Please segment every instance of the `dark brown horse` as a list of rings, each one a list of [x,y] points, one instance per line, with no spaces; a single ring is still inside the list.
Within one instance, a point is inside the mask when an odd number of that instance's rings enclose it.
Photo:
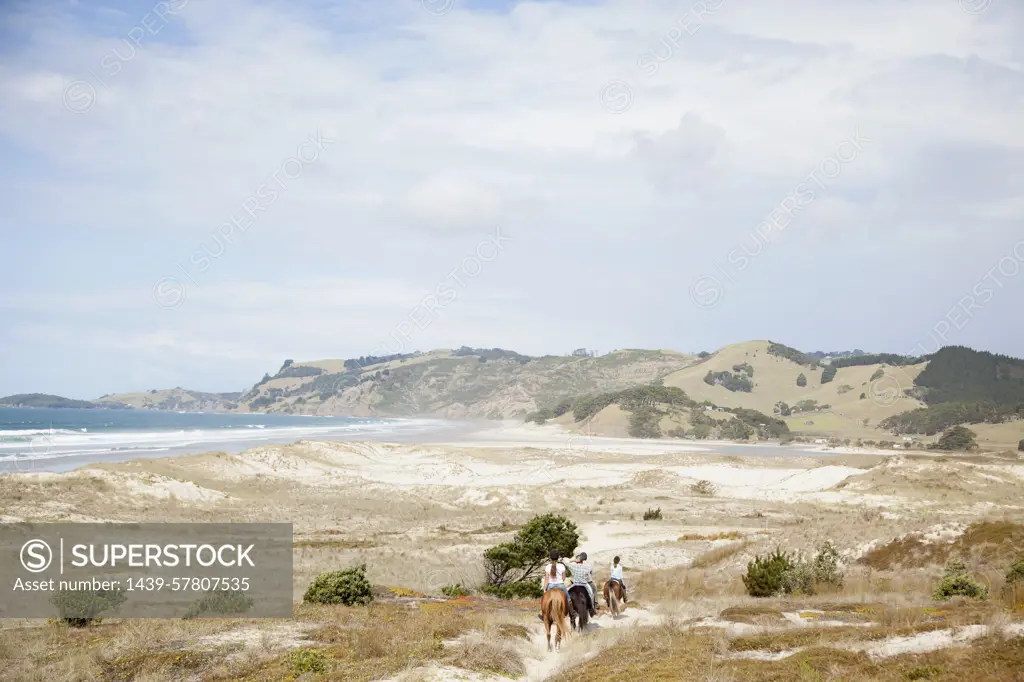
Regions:
[[[604,598],[611,612],[613,617],[617,617],[622,610],[623,597],[621,584],[617,581],[609,580],[604,584]]]
[[[569,636],[569,628],[565,618],[569,610],[569,604],[563,591],[557,588],[552,588],[545,592],[541,601],[541,610],[544,623],[548,651],[552,651],[551,636],[551,628],[553,623],[556,628],[555,647],[560,647],[562,638]]]
[[[581,632],[586,631],[589,620],[589,610],[588,605],[589,599],[587,587],[581,584],[579,585],[574,585],[569,588],[570,599],[573,607],[570,613],[570,619],[573,630]]]

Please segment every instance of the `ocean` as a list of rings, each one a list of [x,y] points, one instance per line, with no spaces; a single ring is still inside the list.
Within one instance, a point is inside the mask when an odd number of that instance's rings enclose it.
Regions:
[[[335,440],[408,441],[429,432],[451,430],[459,425],[454,422],[432,419],[384,419],[302,416],[271,414],[233,414],[100,409],[0,408],[0,472],[65,471],[87,463],[124,461],[133,459],[215,451],[237,452],[263,444],[287,444],[303,439]]]

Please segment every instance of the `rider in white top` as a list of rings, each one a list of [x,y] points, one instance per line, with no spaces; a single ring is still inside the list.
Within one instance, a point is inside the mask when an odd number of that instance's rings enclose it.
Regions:
[[[616,580],[620,585],[622,590],[623,602],[627,601],[626,596],[626,588],[623,577],[623,568],[620,563],[620,557],[615,556],[612,564],[610,567],[610,580]]]

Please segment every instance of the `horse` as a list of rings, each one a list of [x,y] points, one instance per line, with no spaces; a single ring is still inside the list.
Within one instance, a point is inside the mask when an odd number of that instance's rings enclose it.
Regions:
[[[545,628],[546,640],[548,651],[552,651],[551,638],[551,629],[553,623],[556,627],[555,648],[560,647],[562,638],[569,636],[569,628],[565,618],[569,610],[569,604],[563,591],[557,588],[547,589],[541,600],[541,610]]]
[[[608,605],[613,617],[618,616],[622,610],[622,585],[616,580],[609,580],[605,583],[603,592],[606,603]]]
[[[570,612],[570,618],[573,630],[584,632],[587,628],[589,619],[588,596],[588,590],[587,586],[582,584],[572,586],[568,589],[575,613]],[[577,615],[579,619],[577,624]]]

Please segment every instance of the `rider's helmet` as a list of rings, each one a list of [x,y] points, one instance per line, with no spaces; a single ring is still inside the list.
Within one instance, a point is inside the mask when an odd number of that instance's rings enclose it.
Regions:
[[[579,560],[584,561],[587,559],[587,555],[585,552],[581,552],[577,557]]]

